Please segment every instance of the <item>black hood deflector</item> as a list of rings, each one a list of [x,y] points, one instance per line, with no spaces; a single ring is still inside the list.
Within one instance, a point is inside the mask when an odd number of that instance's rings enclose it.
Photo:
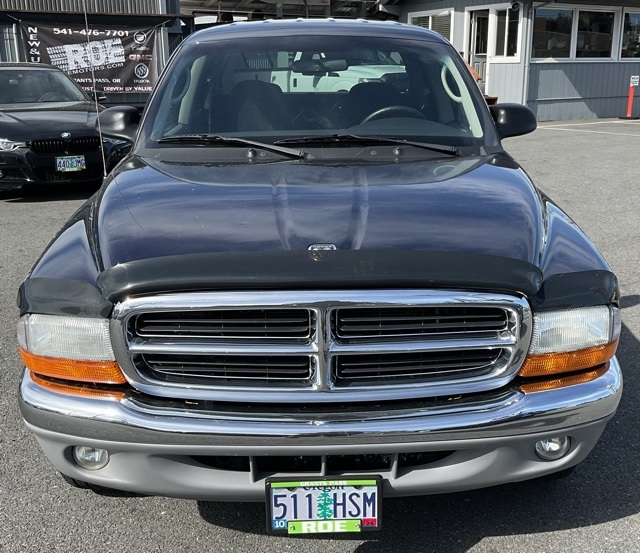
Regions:
[[[39,278],[28,279],[21,287],[18,300],[21,314],[30,312],[84,316],[108,316],[114,304],[126,298],[140,295],[171,292],[242,290],[411,289],[449,289],[472,290],[521,295],[527,298],[534,310],[539,311],[609,304],[617,304],[619,295],[615,276],[610,271],[598,270],[554,275],[544,281],[540,268],[522,260],[473,253],[382,250],[334,251],[229,252],[160,257],[124,263],[107,269],[99,275],[96,287],[86,282]]]

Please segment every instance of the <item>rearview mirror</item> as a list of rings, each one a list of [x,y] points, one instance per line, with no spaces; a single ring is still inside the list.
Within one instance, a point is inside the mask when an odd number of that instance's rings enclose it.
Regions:
[[[136,132],[141,116],[139,111],[135,107],[129,106],[116,106],[105,110],[99,114],[98,119],[102,134],[108,137],[126,140],[131,143],[134,141]]]
[[[500,139],[527,134],[534,131],[537,127],[536,117],[530,109],[523,105],[515,103],[503,103],[489,107],[495,123],[496,129],[499,135]]]
[[[321,74],[331,72],[345,71],[349,67],[348,62],[344,59],[329,60],[319,59],[313,59],[311,60],[298,60],[293,62],[291,68],[294,73]]]

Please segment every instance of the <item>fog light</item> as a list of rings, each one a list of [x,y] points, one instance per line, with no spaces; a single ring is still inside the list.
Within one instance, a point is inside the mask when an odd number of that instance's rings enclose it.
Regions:
[[[1,169],[0,172],[0,179],[4,177],[4,173]]]
[[[538,441],[535,445],[535,453],[542,459],[546,461],[552,461],[557,460],[565,456],[569,451],[571,443],[569,438],[565,436],[561,437],[556,437]]]
[[[73,450],[73,456],[76,463],[82,468],[88,470],[98,470],[106,466],[109,461],[109,454],[106,449],[87,447],[89,446],[75,446]]]

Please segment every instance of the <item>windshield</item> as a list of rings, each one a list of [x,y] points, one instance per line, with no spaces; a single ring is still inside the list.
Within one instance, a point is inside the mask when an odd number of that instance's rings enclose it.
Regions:
[[[0,109],[9,109],[13,108],[24,109],[26,104],[37,104],[43,102],[77,102],[86,100],[85,96],[71,80],[62,72],[53,70],[25,69],[16,68],[0,70]]]
[[[179,141],[166,139],[187,135],[213,135],[282,143],[304,138],[341,135],[394,138],[460,147],[480,147],[483,141],[483,129],[478,112],[481,96],[472,93],[463,76],[465,69],[459,56],[449,45],[427,41],[405,40],[377,37],[306,36],[284,37],[267,36],[257,39],[223,40],[190,44],[183,49],[169,68],[150,107],[138,143],[145,148],[175,148]]]

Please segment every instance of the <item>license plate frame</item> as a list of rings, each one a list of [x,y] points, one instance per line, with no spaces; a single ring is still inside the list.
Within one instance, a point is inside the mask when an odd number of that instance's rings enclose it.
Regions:
[[[84,155],[77,155],[73,156],[59,156],[55,158],[57,172],[74,172],[86,170],[86,159]]]
[[[380,530],[382,521],[382,477],[378,475],[358,475],[314,478],[308,476],[280,477],[267,478],[265,483],[266,523],[268,533],[280,535],[301,535],[372,531]],[[330,495],[331,501],[323,506],[334,509],[331,517],[318,517],[318,498],[323,491]],[[297,501],[296,508],[300,505],[298,516],[284,518],[288,510],[293,510],[293,501]],[[332,516],[338,514],[349,515],[360,508],[363,515],[375,515],[373,516]],[[339,513],[333,505],[333,498],[341,500],[340,507],[343,513]],[[372,513],[366,509],[371,503],[371,494],[367,497],[364,493],[374,494]],[[274,499],[275,495],[278,504],[274,509]],[[313,510],[313,516],[309,517],[309,510]],[[274,512],[276,508],[281,510],[277,513]],[[354,497],[349,494],[361,494]],[[293,495],[299,499],[293,500]],[[349,508],[345,507],[349,501]]]

